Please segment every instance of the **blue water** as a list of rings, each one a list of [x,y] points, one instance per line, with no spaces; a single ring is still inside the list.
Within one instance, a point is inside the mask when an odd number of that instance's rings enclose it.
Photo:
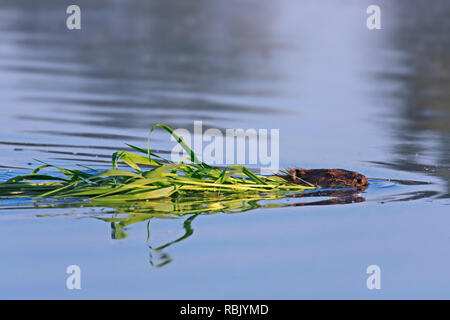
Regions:
[[[145,147],[149,127],[161,121],[175,128],[191,128],[195,120],[202,120],[205,127],[280,129],[280,167],[341,168],[359,171],[371,178],[369,188],[349,199],[325,194],[260,202],[269,206],[240,213],[221,213],[197,216],[192,220],[190,236],[159,251],[155,249],[181,237],[187,232],[183,225],[189,216],[173,219],[154,218],[119,229],[104,220],[115,216],[115,209],[70,202],[0,199],[0,299],[91,298],[185,299],[196,298],[322,298],[341,299],[450,298],[449,134],[450,122],[450,44],[448,40],[450,7],[446,1],[435,1],[431,7],[419,1],[378,1],[382,11],[382,30],[366,29],[366,9],[370,1],[275,1],[186,1],[176,5],[158,1],[77,1],[82,10],[82,30],[70,31],[65,28],[65,4],[49,0],[36,2],[7,0],[0,3],[0,181],[40,166],[36,159],[71,168],[79,163],[101,170],[109,168],[111,154],[127,142]],[[66,289],[66,267],[75,264],[81,267],[81,290]],[[381,290],[367,290],[367,266],[378,265],[381,270]],[[165,151],[172,150],[167,134],[155,130],[151,147]]]

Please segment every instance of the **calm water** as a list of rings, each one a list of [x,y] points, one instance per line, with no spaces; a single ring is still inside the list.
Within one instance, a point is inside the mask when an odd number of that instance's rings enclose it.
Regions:
[[[166,1],[77,1],[82,10],[82,31],[70,31],[65,28],[66,5],[58,1],[0,1],[0,180],[28,171],[38,165],[37,159],[69,167],[81,164],[101,169],[108,168],[111,153],[128,142],[145,146],[149,127],[161,121],[175,128],[191,128],[195,119],[203,121],[204,126],[219,128],[280,128],[280,166],[340,167],[359,171],[372,178],[370,187],[353,203],[333,205],[335,197],[318,196],[285,200],[281,208],[261,208],[237,214],[222,213],[179,219],[154,218],[124,226],[108,221],[115,210],[61,203],[38,209],[32,200],[0,200],[0,298],[405,298],[450,298],[449,160],[450,156],[450,6],[447,1],[433,1],[433,7],[422,1],[379,1],[382,12],[382,30],[369,31],[365,26],[366,10],[371,1],[307,1],[183,1],[173,5]],[[66,290],[66,266],[78,264],[82,271],[82,290]],[[381,290],[366,289],[366,267],[375,264],[381,267]],[[155,131],[154,149],[171,150],[166,134]]]

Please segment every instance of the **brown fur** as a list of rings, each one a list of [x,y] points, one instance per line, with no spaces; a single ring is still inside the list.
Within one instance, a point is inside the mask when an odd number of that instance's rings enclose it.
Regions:
[[[366,177],[358,172],[354,172],[342,169],[313,169],[293,168],[287,170],[288,174],[280,175],[283,178],[293,183],[301,185],[308,186],[308,183],[325,188],[332,188],[343,187],[341,188],[355,187],[360,189],[364,189],[368,186],[368,181]]]

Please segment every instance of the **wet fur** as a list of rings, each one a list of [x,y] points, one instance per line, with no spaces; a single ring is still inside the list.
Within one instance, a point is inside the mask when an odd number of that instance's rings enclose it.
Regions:
[[[290,182],[305,186],[311,185],[319,186],[323,188],[337,188],[341,187],[344,188],[355,187],[359,189],[365,189],[369,183],[367,178],[363,175],[359,173],[342,169],[313,169],[291,168],[286,170],[288,174],[280,175],[281,177]]]

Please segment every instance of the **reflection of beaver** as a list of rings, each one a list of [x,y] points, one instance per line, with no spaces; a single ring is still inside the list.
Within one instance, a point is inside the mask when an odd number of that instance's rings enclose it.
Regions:
[[[303,192],[294,194],[289,197],[294,198],[304,198],[306,201],[308,198],[329,197],[333,197],[328,199],[310,202],[309,201],[303,202],[298,202],[290,205],[293,206],[301,206],[324,205],[345,204],[363,202],[367,200],[364,197],[360,196],[359,191],[363,191],[366,187],[358,187],[357,190],[358,192],[352,189],[346,189],[324,190],[320,191],[320,190],[304,193]]]
[[[342,169],[313,169],[293,168],[287,170],[287,174],[279,176],[293,183],[306,186],[312,184],[324,188],[333,188],[340,187],[344,188],[355,187],[363,190],[368,185],[368,181],[366,177],[358,172],[354,172]]]

